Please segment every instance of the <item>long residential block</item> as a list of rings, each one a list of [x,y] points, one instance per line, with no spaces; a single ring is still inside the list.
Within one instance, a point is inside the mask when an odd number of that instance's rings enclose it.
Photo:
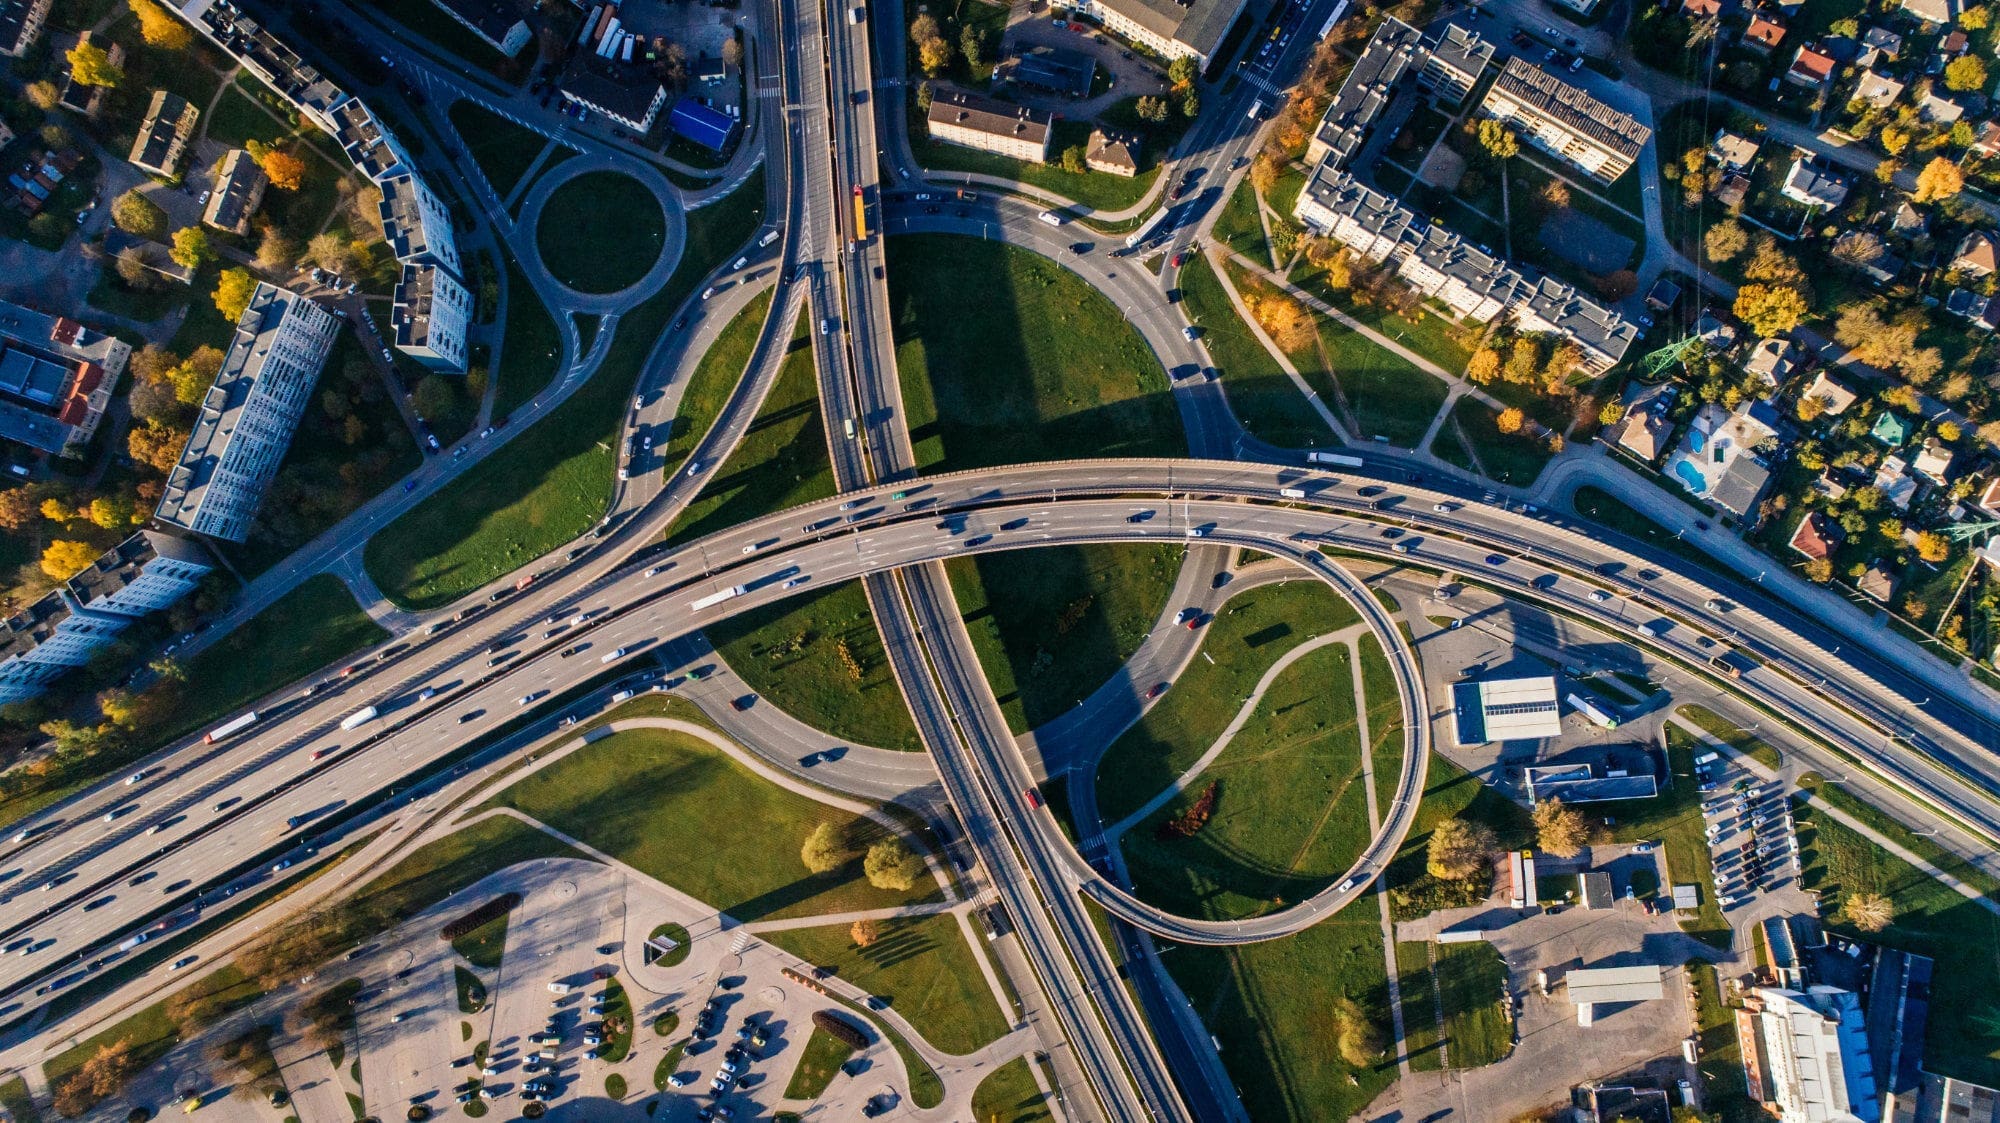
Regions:
[[[288,290],[260,283],[239,323],[218,375],[201,404],[193,432],[169,478],[156,516],[161,522],[232,542],[246,541],[258,509],[292,441],[322,367],[338,333],[341,322],[329,309]]]
[[[472,318],[473,300],[466,288],[448,271],[434,264],[413,262],[404,264],[401,278],[395,290],[392,317],[392,328],[396,347],[431,369],[457,374],[467,372],[467,333]]]
[[[1108,29],[1167,58],[1192,57],[1205,67],[1247,5],[1246,0],[1084,0],[1075,10],[1104,24]]]
[[[441,265],[458,275],[461,268],[451,217],[443,202],[418,177],[405,173],[382,180],[379,185],[382,195],[379,211],[387,241],[398,260],[404,262],[428,262]]]
[[[939,89],[934,95],[926,118],[930,134],[936,140],[1038,163],[1047,163],[1053,127],[1052,114],[954,89]]]
[[[1480,114],[1515,124],[1529,143],[1571,163],[1605,184],[1612,182],[1630,168],[1651,136],[1651,129],[1546,71],[1518,57],[1510,58],[1479,107]]]

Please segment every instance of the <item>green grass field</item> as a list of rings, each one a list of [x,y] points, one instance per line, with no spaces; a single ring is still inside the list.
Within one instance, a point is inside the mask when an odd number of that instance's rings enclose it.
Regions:
[[[855,1051],[852,1046],[815,1027],[811,1032],[785,1090],[784,1099],[815,1101],[826,1089],[840,1068]]]
[[[1205,625],[1201,651],[1215,660],[1198,657],[1145,716],[1107,749],[1098,767],[1098,800],[1105,822],[1113,822],[1138,809],[1193,764],[1227,726],[1264,672],[1284,653],[1310,637],[1354,624],[1359,617],[1336,592],[1302,572],[1298,581],[1259,588],[1230,599],[1216,618]]]
[[[1184,553],[1178,545],[1089,544],[948,559],[947,573],[983,669],[1013,732],[1026,733],[1068,710],[1118,672],[1157,621],[1175,582]]]
[[[1203,255],[1192,255],[1179,274],[1184,304],[1190,319],[1202,329],[1201,341],[1221,375],[1230,408],[1247,430],[1262,439],[1284,447],[1326,446],[1337,440],[1297,387],[1237,313],[1213,268]]]
[[[1268,912],[1302,900],[1341,876],[1365,848],[1370,835],[1349,650],[1343,643],[1309,652],[1281,674],[1229,746],[1181,793],[1122,837],[1123,850],[1138,896],[1180,914],[1212,919],[1239,918]],[[1162,838],[1161,828],[1193,806],[1210,783],[1218,784],[1212,819],[1190,838]]]
[[[1267,264],[1270,254],[1260,217],[1255,189],[1247,176],[1242,179],[1217,216],[1210,235],[1234,251],[1254,258],[1261,264]]]
[[[1390,443],[1403,447],[1415,448],[1446,399],[1449,391],[1445,383],[1370,338],[1330,318],[1321,317],[1319,331],[1328,366],[1339,385],[1363,437],[1385,436]]]
[[[811,963],[833,969],[841,979],[883,998],[935,1048],[955,1056],[973,1052],[1008,1032],[1009,1020],[996,1004],[972,949],[952,915],[938,915],[882,921],[878,941],[863,949],[854,945],[848,924],[765,932],[765,939]]]
[[[60,1089],[81,1066],[102,1049],[124,1041],[129,1049],[135,1073],[154,1064],[179,1042],[179,1029],[167,1012],[166,1000],[141,1008],[114,1025],[59,1052],[44,1062],[43,1069],[51,1089]],[[233,967],[224,966],[193,982],[190,989],[211,997],[218,1015],[260,998],[262,990]]]
[[[975,1088],[972,1104],[973,1123],[1047,1123],[1054,1118],[1047,1106],[1048,1097],[1035,1082],[1027,1057],[1017,1057],[988,1073]]]
[[[753,298],[723,329],[701,357],[682,392],[677,412],[667,434],[654,434],[663,474],[674,474],[707,434],[744,374],[769,311],[773,292],[767,291]]]
[[[40,1123],[40,1118],[23,1078],[15,1076],[0,1084],[0,1108],[6,1109],[17,1123]]]
[[[1438,944],[1434,978],[1444,1017],[1444,1037],[1450,1068],[1469,1069],[1495,1063],[1512,1051],[1511,1026],[1504,1007],[1508,971],[1498,952],[1488,943]]]
[[[1054,193],[1093,210],[1121,210],[1140,201],[1160,173],[1157,164],[1130,178],[1094,171],[1079,174],[1066,171],[1057,163],[1040,164],[930,140],[913,128],[910,143],[919,162],[923,167],[946,172],[958,171],[997,176],[1021,181]],[[1090,128],[1082,123],[1058,122],[1054,152],[1066,145],[1086,140]]]
[[[1934,837],[1917,833],[1904,823],[1891,817],[1878,807],[1854,796],[1836,783],[1824,782],[1812,789],[1812,797],[1860,820],[1869,827],[1930,864],[1996,901],[2000,901],[2000,879],[1939,844]]]
[[[914,723],[890,670],[863,586],[856,580],[816,589],[733,616],[706,629],[710,641],[746,684],[768,702],[796,718],[835,737],[881,748],[915,752],[922,748]]]
[[[836,491],[821,420],[807,314],[802,310],[774,385],[736,450],[725,463],[710,472],[699,496],[686,508],[667,536],[673,541],[688,541],[788,507],[833,495]],[[753,341],[769,303],[768,294],[743,315],[731,331]]]
[[[1802,886],[1829,901],[1825,920],[1835,931],[1934,958],[1934,977],[1947,985],[1933,985],[1924,1058],[1925,1070],[1992,1087],[2000,1083],[2000,945],[2000,918],[1799,800],[1793,800],[1803,864]],[[1890,898],[1896,912],[1890,927],[1876,934],[1859,934],[1830,907],[1856,891],[1880,893]]]
[[[1471,443],[1471,450],[1488,476],[1502,483],[1525,487],[1533,483],[1552,456],[1544,442],[1521,433],[1505,434],[1498,429],[1496,412],[1476,399],[1461,398],[1454,408],[1452,416]],[[1441,437],[1436,443],[1440,456],[1464,467],[1474,467],[1470,461],[1446,453],[1447,442]]]
[[[560,356],[561,334],[556,323],[511,254],[506,258],[506,305],[500,362],[492,374],[496,381],[491,417],[505,417],[544,389],[553,379]]]
[[[497,114],[470,100],[461,100],[451,106],[448,114],[452,125],[497,196],[504,202],[549,142],[543,135]]]
[[[1391,1026],[1381,932],[1373,910],[1348,910],[1295,936],[1233,948],[1180,946],[1162,960],[1218,1043],[1224,1063],[1252,1119],[1305,1121],[1353,1118],[1397,1078],[1393,1058],[1356,1068],[1341,1060],[1332,1000],[1345,996],[1353,1000],[1387,1040]]]
[[[466,473],[369,539],[365,555],[368,571],[387,595],[405,607],[423,609],[443,605],[562,546],[588,530],[607,510],[616,467],[617,439],[639,372],[672,314],[711,267],[747,240],[761,217],[765,189],[761,170],[725,199],[689,213],[689,242],[679,267],[661,292],[622,317],[601,368],[563,404],[487,459],[478,471]]]
[[[918,467],[931,472],[1087,456],[1158,456],[1186,454],[1182,425],[1159,363],[1114,305],[1076,276],[1032,252],[994,242],[950,236],[925,235],[892,238],[887,242],[890,291],[900,380]],[[977,300],[966,300],[967,277],[979,277]]]
[[[453,949],[473,965],[485,970],[498,970],[502,962],[509,916],[503,913],[478,926],[470,932],[452,941]]]
[[[552,277],[573,290],[585,293],[620,293],[644,277],[665,249],[666,218],[650,188],[621,172],[599,171],[583,174],[562,184],[550,195],[537,227],[537,248]]]
[[[305,580],[241,626],[186,661],[187,681],[163,741],[199,727],[285,684],[300,680],[353,652],[388,639],[390,634],[367,617],[336,576],[319,574]]]
[[[1404,756],[1404,718],[1400,698],[1389,663],[1380,643],[1371,635],[1362,637],[1356,642],[1367,707],[1368,727],[1371,738],[1370,755],[1378,808],[1386,808],[1395,791]]]
[[[1443,1037],[1437,1014],[1436,983],[1429,959],[1430,944],[1426,942],[1399,941],[1395,946],[1400,1006],[1404,1033],[1403,1050],[1413,1071],[1439,1071],[1443,1066]]]
[[[765,781],[726,754],[688,734],[642,728],[607,736],[520,780],[487,805],[514,808],[746,922],[897,905],[933,898],[938,890],[927,878],[909,893],[874,889],[861,875],[862,851],[884,832],[874,823]],[[850,861],[826,874],[809,874],[798,853],[809,831],[821,821],[836,824],[853,848]]]

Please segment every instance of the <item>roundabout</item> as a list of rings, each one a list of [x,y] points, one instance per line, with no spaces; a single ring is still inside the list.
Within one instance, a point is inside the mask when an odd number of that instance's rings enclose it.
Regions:
[[[619,312],[632,307],[664,286],[679,264],[687,242],[686,216],[675,189],[656,168],[627,162],[615,167],[586,157],[560,163],[535,182],[521,208],[520,228],[535,235],[515,242],[525,264],[546,274],[564,292],[566,308],[573,312],[602,315]]]

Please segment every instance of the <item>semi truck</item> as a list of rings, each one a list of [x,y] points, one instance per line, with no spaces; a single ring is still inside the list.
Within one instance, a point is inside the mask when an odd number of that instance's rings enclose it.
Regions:
[[[259,716],[254,710],[223,724],[208,732],[204,737],[204,744],[213,744],[251,727],[257,722]]]
[[[1311,451],[1307,456],[1309,463],[1329,464],[1352,468],[1361,468],[1365,466],[1365,462],[1360,458],[1345,454],[1317,451]]]
[[[1607,730],[1618,728],[1621,723],[1621,719],[1612,714],[1607,707],[1582,693],[1573,691],[1567,695],[1566,699],[1573,708],[1584,715],[1595,724]]]
[[[1170,208],[1158,212],[1127,238],[1124,244],[1127,249],[1133,249],[1147,242],[1159,231],[1171,212]]]
[[[377,708],[371,705],[349,715],[341,721],[340,725],[343,730],[352,730],[372,720],[378,716]]]
[[[691,610],[697,611],[720,604],[728,600],[741,595],[746,591],[746,586],[737,585],[716,593],[709,594],[695,600],[690,606]]]

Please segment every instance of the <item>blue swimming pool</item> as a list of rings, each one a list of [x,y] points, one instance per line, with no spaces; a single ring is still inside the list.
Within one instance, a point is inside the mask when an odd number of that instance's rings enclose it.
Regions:
[[[1706,491],[1707,487],[1706,480],[1690,461],[1682,459],[1675,462],[1675,472],[1685,484],[1689,490],[1698,494]]]
[[[1703,450],[1706,444],[1706,434],[1696,429],[1690,429],[1687,434],[1687,442],[1692,452],[1699,453]]]

